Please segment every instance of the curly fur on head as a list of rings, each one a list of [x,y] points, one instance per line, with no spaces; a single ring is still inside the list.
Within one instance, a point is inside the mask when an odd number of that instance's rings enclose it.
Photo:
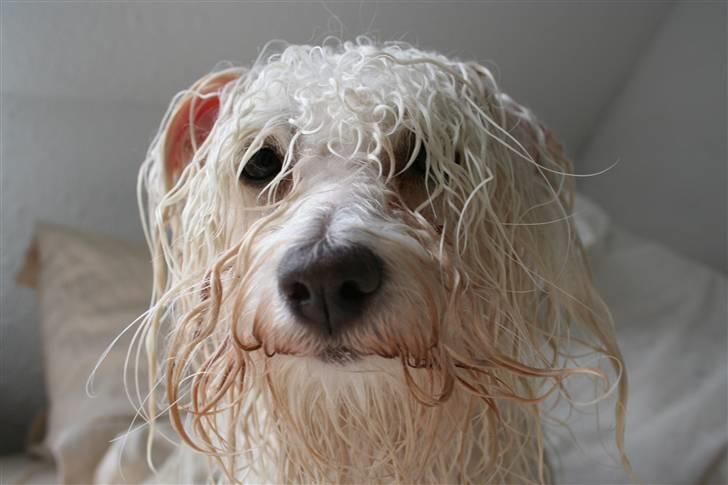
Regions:
[[[155,288],[152,303],[135,340],[149,352],[151,386],[165,388],[164,406],[184,443],[211,457],[224,480],[289,482],[548,482],[541,404],[549,395],[569,399],[564,380],[576,374],[596,380],[598,399],[617,389],[617,445],[622,450],[626,381],[607,308],[593,288],[584,254],[571,220],[574,175],[560,147],[529,111],[500,92],[487,68],[398,44],[378,45],[362,40],[324,46],[286,46],[275,54],[262,56],[250,69],[231,68],[209,74],[174,99],[141,169],[140,188],[146,231],[154,262]],[[387,279],[374,308],[352,329],[327,339],[294,321],[277,291],[275,270],[288,247],[322,239],[325,244],[362,244],[373,249],[384,261]],[[264,146],[276,151],[282,159],[281,171],[263,185],[241,181],[241,173],[252,156]],[[603,359],[607,368],[586,365],[572,353],[576,345]],[[145,417],[153,421],[159,406],[152,392]]]

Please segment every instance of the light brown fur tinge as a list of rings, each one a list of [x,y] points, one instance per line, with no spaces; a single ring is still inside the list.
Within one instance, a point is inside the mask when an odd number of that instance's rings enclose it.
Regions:
[[[617,446],[622,450],[626,380],[608,309],[592,287],[588,266],[571,218],[574,177],[559,145],[531,114],[500,91],[486,68],[397,44],[375,45],[362,41],[332,46],[291,46],[259,60],[249,69],[232,68],[209,74],[175,98],[141,169],[140,187],[146,231],[154,262],[155,290],[151,307],[139,331],[151,361],[150,383],[164,392],[145,403],[147,420],[166,410],[185,445],[211,457],[219,480],[241,482],[432,482],[549,482],[543,426],[546,398],[570,399],[565,383],[569,377],[594,379],[597,400],[617,390]]]

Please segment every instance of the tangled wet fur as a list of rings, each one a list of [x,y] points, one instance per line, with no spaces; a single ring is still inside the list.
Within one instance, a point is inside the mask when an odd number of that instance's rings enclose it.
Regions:
[[[558,143],[531,113],[500,91],[487,68],[400,44],[378,44],[362,39],[352,42],[267,49],[249,69],[227,67],[207,75],[175,97],[141,167],[139,191],[143,222],[154,263],[154,291],[150,307],[136,330],[130,360],[149,356],[149,394],[137,378],[127,384],[142,417],[151,423],[165,411],[185,445],[211,458],[213,479],[235,482],[460,482],[541,483],[550,481],[543,430],[546,398],[571,399],[565,384],[570,377],[594,380],[596,401],[616,392],[616,443],[622,451],[627,385],[609,311],[592,286],[589,268],[571,218],[575,176]],[[389,269],[385,297],[363,324],[329,342],[291,322],[274,290],[274,268],[286,246],[312,238],[326,219],[337,218],[326,240],[362,242],[376,249]],[[274,146],[283,158],[282,171],[262,187],[244,187],[238,177],[253,154],[263,146]],[[208,133],[196,121],[212,99],[217,115]],[[411,166],[423,147],[427,155],[425,175],[412,173]]]

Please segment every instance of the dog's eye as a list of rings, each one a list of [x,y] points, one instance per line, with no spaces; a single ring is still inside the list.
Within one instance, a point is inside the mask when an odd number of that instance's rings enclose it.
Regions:
[[[421,144],[418,152],[411,166],[412,169],[421,174],[425,174],[427,170],[427,153],[423,143]]]
[[[281,158],[273,148],[265,147],[256,152],[249,160],[243,169],[240,176],[241,180],[245,180],[255,182],[261,182],[270,179],[280,172],[282,166],[282,162]]]

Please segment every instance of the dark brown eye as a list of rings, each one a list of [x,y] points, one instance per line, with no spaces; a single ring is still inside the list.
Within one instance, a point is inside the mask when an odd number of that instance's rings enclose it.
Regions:
[[[418,152],[411,166],[412,169],[421,174],[425,174],[427,170],[427,162],[428,156],[424,144],[420,144]]]
[[[268,147],[264,147],[257,151],[248,161],[242,171],[240,177],[241,180],[256,183],[264,182],[272,178],[280,172],[282,168],[282,159],[274,149]]]

